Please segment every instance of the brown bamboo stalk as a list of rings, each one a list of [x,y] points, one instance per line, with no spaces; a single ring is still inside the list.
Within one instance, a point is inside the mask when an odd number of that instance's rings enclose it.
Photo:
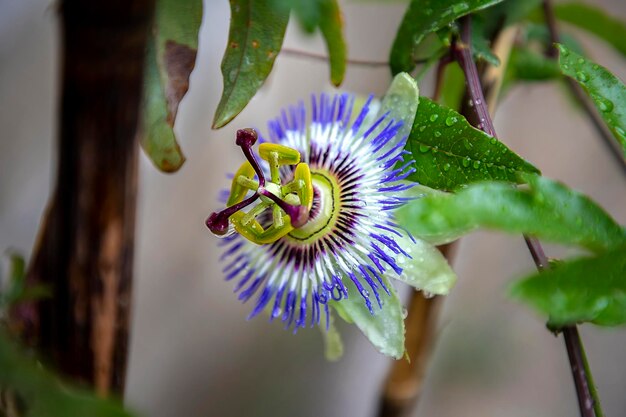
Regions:
[[[54,296],[36,305],[26,306],[17,319],[26,319],[25,325],[44,358],[65,376],[94,387],[100,395],[123,394],[126,367],[131,295],[137,177],[138,146],[136,136],[142,87],[145,46],[154,8],[154,0],[104,0],[92,1],[66,0],[60,3],[63,53],[56,185],[48,214],[44,217],[38,243],[35,248],[28,274],[28,282],[49,285]]]

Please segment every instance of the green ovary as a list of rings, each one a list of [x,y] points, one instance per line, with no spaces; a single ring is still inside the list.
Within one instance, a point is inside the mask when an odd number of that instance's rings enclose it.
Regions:
[[[302,244],[309,244],[331,233],[336,223],[341,206],[340,199],[340,189],[336,179],[325,171],[311,170],[311,178],[313,187],[318,194],[319,202],[316,215],[303,226],[297,229],[292,230],[285,238]]]

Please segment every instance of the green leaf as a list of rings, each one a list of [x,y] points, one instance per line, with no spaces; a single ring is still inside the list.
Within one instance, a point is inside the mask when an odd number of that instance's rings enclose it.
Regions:
[[[496,67],[500,65],[500,59],[492,52],[489,38],[485,34],[484,25],[485,27],[485,22],[479,18],[475,18],[472,22],[471,43],[473,55],[475,59],[484,61]]]
[[[402,122],[403,124],[396,134],[396,137],[403,138],[409,134],[414,122],[419,103],[419,89],[416,81],[408,73],[401,73],[395,76],[383,99],[381,106],[376,117],[376,120],[386,114],[389,119],[393,119],[396,122]],[[378,131],[382,130],[382,126],[371,134],[373,138]]]
[[[382,278],[385,285],[390,291],[391,296],[381,292],[381,299],[384,303],[380,309],[374,301],[374,315],[371,314],[358,290],[352,281],[348,279],[344,280],[349,296],[339,301],[329,301],[330,305],[338,312],[340,316],[349,323],[354,323],[380,352],[396,359],[401,359],[404,354],[404,327],[402,307],[397,294],[387,278],[383,274]]]
[[[391,70],[394,75],[400,72],[410,72],[415,68],[416,48],[427,35],[444,27],[458,18],[478,10],[497,4],[503,0],[412,0],[399,28],[391,50],[390,59]]]
[[[552,80],[560,77],[561,73],[557,62],[553,59],[545,56],[528,48],[522,47],[517,47],[512,50],[510,57],[509,64],[506,77],[511,81],[539,81]]]
[[[0,386],[16,394],[27,410],[25,416],[40,417],[131,417],[130,413],[126,411],[116,402],[99,398],[85,390],[71,389],[57,380],[53,375],[48,372],[36,361],[23,354],[4,332],[0,330]]]
[[[178,144],[173,130],[180,102],[188,91],[190,74],[194,68],[198,44],[198,34],[202,17],[202,0],[158,0],[156,9],[154,25],[148,44],[145,69],[141,145],[152,161],[161,170],[167,172],[177,171],[185,162],[185,158]]]
[[[506,0],[498,4],[476,14],[476,18],[484,21],[483,36],[488,39],[492,39],[496,34],[504,28],[523,20],[535,11],[540,10],[542,0]]]
[[[588,4],[573,2],[574,3],[556,4],[554,7],[555,16],[560,20],[569,23],[596,35],[611,45],[622,54],[626,56],[626,24],[623,22],[607,14],[601,9]]]
[[[626,247],[622,246],[593,258],[584,258],[563,263],[553,269],[530,276],[515,283],[511,289],[511,295],[529,304],[540,312],[549,316],[549,321],[552,326],[558,327],[581,322],[591,322],[599,325],[614,326],[626,323]]]
[[[456,61],[447,65],[444,71],[442,85],[443,86],[440,96],[440,104],[447,107],[458,110],[461,106],[463,97],[466,90],[464,73]]]
[[[270,73],[277,55],[281,48],[289,17],[288,11],[271,6],[272,0],[231,0],[231,19],[228,44],[221,65],[224,87],[222,95],[213,120],[213,128],[217,129],[223,127],[239,114],[256,93]]]
[[[402,274],[397,279],[406,283],[416,289],[421,290],[428,294],[447,295],[456,282],[457,277],[445,258],[438,249],[431,244],[418,238],[414,238],[412,242],[408,237],[396,238],[395,239],[399,246],[403,248],[411,258],[409,259],[403,257],[399,258],[399,265],[403,270]]]
[[[329,56],[329,60],[331,75],[331,82],[336,86],[340,86],[343,80],[346,71],[347,47],[343,35],[343,27],[341,11],[337,0],[323,0],[319,1],[321,16],[319,26],[326,43]]]
[[[415,162],[411,165],[417,170],[408,178],[424,185],[439,189],[452,190],[462,185],[487,179],[512,181],[519,181],[518,173],[522,172],[537,173],[537,169],[514,153],[498,140],[471,126],[463,116],[451,109],[440,105],[422,96],[419,108],[405,148],[412,153],[404,158]]]
[[[562,45],[557,45],[560,51],[559,64],[563,73],[578,82],[591,98],[602,117],[611,131],[622,147],[624,155],[626,156],[626,87],[621,81],[605,68],[571,51]]]
[[[344,350],[341,335],[335,325],[334,321],[334,317],[332,313],[329,313],[328,318],[329,321],[327,329],[321,323],[318,327],[320,328],[324,342],[325,348],[325,356],[328,361],[338,361],[343,355]]]
[[[471,185],[455,194],[445,194],[431,195],[410,202],[396,212],[399,222],[413,234],[420,237],[437,236],[447,233],[467,233],[480,227],[500,230],[512,233],[525,233],[543,239],[567,245],[578,245],[595,252],[601,252],[622,245],[626,240],[625,232],[606,212],[587,197],[568,188],[562,184],[539,176],[525,174],[524,178],[529,184],[529,189],[517,189],[506,183],[500,182],[487,182]]]

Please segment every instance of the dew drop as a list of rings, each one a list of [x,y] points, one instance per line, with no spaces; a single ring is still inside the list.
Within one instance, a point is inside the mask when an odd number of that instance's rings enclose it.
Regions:
[[[576,77],[579,82],[583,83],[589,80],[589,77],[585,72],[579,71],[577,72],[576,73]]]
[[[426,128],[426,126],[420,126],[419,129],[420,132],[424,132],[424,131]]]
[[[617,134],[622,138],[626,138],[626,131],[622,128],[618,126],[614,126],[614,129]]]
[[[448,163],[447,163],[443,166],[443,170],[445,171],[449,171],[451,167],[452,166]]]
[[[472,143],[469,140],[465,139],[464,139],[463,143],[465,148],[469,150],[471,150],[473,147]]]
[[[471,159],[468,157],[466,157],[466,158],[462,160],[462,165],[465,167],[469,167],[470,163],[471,163]]]
[[[453,13],[458,14],[459,14],[469,9],[469,5],[466,3],[459,3],[454,5],[453,4],[452,9]]]
[[[459,120],[454,116],[450,116],[446,118],[445,123],[448,126],[452,126]]]
[[[494,145],[498,142],[497,141],[495,138],[492,138],[490,141],[491,144]]]
[[[477,161],[479,160],[475,161],[474,161],[473,165],[472,165],[474,169],[478,169],[480,167],[481,161]]]
[[[408,315],[408,311],[406,307],[403,307],[402,310],[402,318],[405,319],[406,319]]]
[[[369,298],[370,295],[368,290],[364,289],[363,288],[360,292],[361,295],[366,298]]]
[[[430,148],[428,145],[424,145],[422,143],[419,147],[419,151],[423,153],[425,153],[429,152]]]
[[[597,95],[593,95],[592,97],[595,102],[600,110],[601,111],[605,113],[609,113],[613,110],[614,106],[613,102],[601,96]]]
[[[442,136],[440,135],[442,135],[440,131],[435,131],[434,134],[434,136],[438,138]]]
[[[559,49],[560,53],[563,57],[567,57],[569,54],[569,50],[567,50],[564,46],[560,45],[557,45],[558,49]]]
[[[579,58],[577,61],[578,64],[584,64],[585,62],[586,61],[582,58]]]
[[[425,298],[429,299],[434,297],[436,295],[434,294],[426,291],[422,291],[422,293],[424,297]]]
[[[429,117],[431,118],[429,118],[431,122],[435,122],[438,118],[438,115],[436,114],[434,114]]]

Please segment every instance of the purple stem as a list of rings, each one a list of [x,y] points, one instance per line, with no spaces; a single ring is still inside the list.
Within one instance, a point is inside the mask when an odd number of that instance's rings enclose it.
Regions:
[[[470,41],[471,37],[471,16],[467,16],[461,19],[461,39],[454,42],[452,48],[455,56],[465,75],[468,92],[479,121],[476,127],[496,138],[497,136],[485,102],[480,79],[472,54]],[[590,375],[587,375],[583,350],[576,326],[568,326],[562,329],[569,358],[582,417],[597,417],[594,408],[594,400],[590,388]],[[540,243],[535,237],[523,236],[538,270],[550,269],[549,262]]]

